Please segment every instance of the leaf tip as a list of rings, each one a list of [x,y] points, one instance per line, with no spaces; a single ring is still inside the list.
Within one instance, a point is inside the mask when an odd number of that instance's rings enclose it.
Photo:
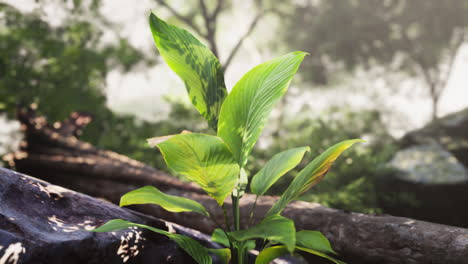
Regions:
[[[119,202],[119,206],[122,207],[127,205],[126,201],[124,200],[124,196],[122,196]]]
[[[292,53],[295,55],[304,57],[310,55],[310,53],[302,51],[296,51]]]

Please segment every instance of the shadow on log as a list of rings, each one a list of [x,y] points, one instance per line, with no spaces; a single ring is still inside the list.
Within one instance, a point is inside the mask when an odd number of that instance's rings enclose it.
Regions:
[[[217,245],[209,241],[209,237],[197,231],[188,229],[169,222],[139,213],[42,181],[29,176],[5,169],[0,168],[0,250],[0,263],[5,264],[17,263],[52,264],[73,264],[90,263],[111,264],[116,263],[139,264],[150,263],[197,264],[194,260],[188,255],[173,241],[162,235],[140,228],[133,228],[114,232],[94,233],[89,231],[111,219],[119,218],[155,227],[164,230],[192,237],[207,247],[216,248]],[[214,264],[222,264],[221,260],[215,258]]]
[[[4,159],[14,165],[18,171],[97,197],[102,197],[115,203],[119,201],[120,196],[128,191],[150,184],[169,194],[182,196],[196,200],[203,204],[219,222],[223,222],[222,212],[217,209],[216,202],[206,195],[196,186],[183,182],[144,164],[113,152],[98,149],[87,143],[77,140],[79,129],[91,121],[91,116],[84,113],[73,113],[69,119],[61,123],[48,124],[45,118],[37,115],[33,109],[18,110],[18,116],[25,134],[25,140],[21,144],[20,152],[7,155]],[[329,208],[316,204],[297,201],[290,204],[284,212],[284,216],[294,219],[297,229],[319,230],[329,239],[341,258],[351,263],[468,263],[468,229],[459,228],[399,217],[384,215],[370,215],[348,212]],[[132,208],[209,234],[216,227],[209,219],[189,213],[174,214],[163,210],[157,206],[147,205]],[[258,202],[255,220],[259,220],[277,199],[276,197],[261,197]],[[246,220],[254,199],[253,195],[245,195],[241,202],[242,220]],[[228,198],[225,205],[230,206],[231,202]]]

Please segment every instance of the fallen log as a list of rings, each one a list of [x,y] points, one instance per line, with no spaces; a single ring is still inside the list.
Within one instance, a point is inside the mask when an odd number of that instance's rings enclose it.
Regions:
[[[223,217],[215,202],[195,186],[181,181],[139,162],[113,152],[98,149],[87,143],[77,140],[78,131],[91,120],[91,116],[84,113],[73,113],[69,119],[61,123],[48,124],[44,117],[36,116],[34,109],[29,109],[18,111],[18,118],[21,122],[25,133],[25,139],[19,152],[8,155],[5,159],[16,166],[17,170],[75,190],[117,203],[121,195],[126,192],[145,185],[152,184],[167,193],[197,200],[209,210],[217,222],[222,222]],[[327,208],[318,204],[297,201],[288,206],[282,215],[294,219],[297,229],[319,230],[329,239],[341,258],[350,263],[468,263],[468,229],[453,227],[405,218],[386,215],[368,215]],[[189,213],[169,213],[155,205],[132,207],[141,211],[209,234],[217,226],[210,219]],[[258,221],[278,198],[275,197],[261,197],[258,202],[255,212],[254,222]],[[251,195],[245,195],[241,202],[242,225],[245,226],[255,198]],[[231,203],[228,198],[226,204],[228,208]]]
[[[109,220],[119,218],[152,226],[167,231],[191,237],[208,247],[215,248],[220,247],[210,241],[209,237],[197,231],[188,229],[169,222],[129,210],[34,178],[6,169],[0,168],[0,263],[33,263],[64,264],[99,263],[103,264],[124,263],[142,264],[147,263],[197,263],[173,241],[162,235],[140,228],[135,228],[112,232],[94,233],[89,231]],[[213,263],[218,264],[222,263],[221,259],[215,258]]]

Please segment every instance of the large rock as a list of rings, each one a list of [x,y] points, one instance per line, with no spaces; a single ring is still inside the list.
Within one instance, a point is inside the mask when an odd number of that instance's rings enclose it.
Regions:
[[[401,172],[395,176],[399,178],[411,182],[425,184],[456,184],[468,181],[468,171],[462,163],[458,161],[456,157],[437,143],[409,147],[399,151],[396,153],[390,163],[390,166],[397,169]]]
[[[5,169],[0,168],[0,264],[38,263],[50,264],[97,263],[101,264],[110,263],[194,263],[194,261],[173,242],[166,237],[149,231],[136,228],[123,231],[108,233],[94,233],[87,231],[112,219],[119,218],[153,226],[162,229],[189,235],[202,241],[207,245],[216,246],[207,242],[207,238],[199,232],[187,229],[168,222],[140,214],[91,197],[62,188],[34,178]]]
[[[420,129],[409,133],[400,140],[400,150],[396,152],[388,166],[394,169],[392,173],[381,178],[377,185],[380,203],[386,213],[446,224],[464,227],[468,227],[468,211],[466,207],[468,200],[466,193],[468,186],[468,109],[449,115]]]
[[[445,149],[454,155],[464,166],[468,167],[468,108],[458,112],[450,114],[434,122],[432,122],[420,129],[406,134],[400,141],[401,148],[404,149],[413,146],[437,143],[442,145],[444,149]]]

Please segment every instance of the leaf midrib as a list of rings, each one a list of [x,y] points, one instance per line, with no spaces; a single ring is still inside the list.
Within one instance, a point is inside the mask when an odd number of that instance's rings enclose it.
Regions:
[[[267,78],[264,78],[259,86],[261,88],[258,88],[255,92],[255,96],[254,94],[253,100],[250,101],[249,106],[249,110],[244,124],[245,130],[246,132],[243,134],[241,144],[241,150],[240,154],[242,158],[243,156],[243,149],[246,141],[247,129],[247,125],[250,124],[250,115],[251,117],[253,107],[252,106],[253,104],[256,100],[259,95],[259,92],[263,86]],[[240,167],[243,168],[244,164],[240,164]],[[270,75],[269,73],[268,76]],[[250,75],[249,78],[250,80]]]
[[[204,181],[206,181],[206,179],[209,177],[206,177],[208,173],[207,173],[206,169],[197,153],[193,147],[185,140],[183,140],[184,144],[193,152],[196,159],[198,163],[199,164],[202,171]],[[205,185],[209,185],[206,182],[205,183]]]

